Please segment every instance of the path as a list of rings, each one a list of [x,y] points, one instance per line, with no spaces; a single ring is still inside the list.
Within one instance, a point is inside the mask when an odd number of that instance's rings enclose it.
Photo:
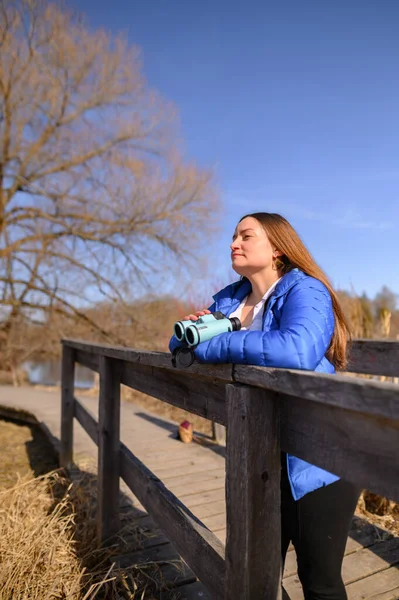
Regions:
[[[197,443],[186,445],[176,440],[176,424],[147,412],[131,403],[121,402],[121,439],[166,485],[172,492],[224,542],[226,533],[224,483],[225,470],[224,449],[211,444],[207,447]],[[349,600],[399,600],[399,538],[388,539],[385,532],[355,517],[348,541],[343,566],[343,574]],[[18,388],[0,386],[0,406],[23,409],[30,412],[42,422],[57,442],[60,435],[60,394],[26,387]],[[97,448],[75,419],[74,424],[74,456],[77,463],[87,460],[96,461]],[[287,556],[284,574],[284,585],[292,600],[304,600],[296,572],[295,551],[290,551]],[[200,585],[179,588],[182,600],[195,597],[207,600]],[[82,395],[77,397],[97,419],[97,399]],[[161,560],[166,541],[163,537],[163,545],[154,546],[150,552]],[[121,489],[133,502],[137,508],[143,508],[123,483]]]

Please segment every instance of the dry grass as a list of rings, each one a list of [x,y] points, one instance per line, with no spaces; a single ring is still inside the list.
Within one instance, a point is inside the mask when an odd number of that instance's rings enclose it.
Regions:
[[[97,478],[89,463],[80,465],[81,469],[75,470],[72,483],[62,470],[54,469],[56,462],[54,453],[47,439],[37,426],[18,424],[12,421],[0,420],[0,445],[2,452],[0,475],[0,600],[91,600],[95,598],[109,600],[148,600],[158,596],[156,590],[166,588],[160,567],[153,563],[134,565],[124,569],[117,566],[117,556],[139,550],[150,535],[129,510],[122,512],[122,525],[120,533],[114,544],[99,550],[96,540]],[[38,472],[44,472],[50,468],[51,472],[35,477]]]
[[[115,544],[102,549],[97,548],[95,530],[95,506],[92,501],[96,480],[88,473],[83,473],[81,478],[72,483],[60,472],[56,471],[33,479],[27,475],[14,485],[0,492],[0,600],[89,600],[100,598],[112,600],[133,599],[137,600],[151,597],[151,590],[160,586],[160,578],[157,574],[157,564],[140,565],[127,569],[120,569],[112,560],[117,554],[140,547],[140,530],[130,519]]]
[[[0,492],[0,560],[2,567],[0,573],[0,598],[5,600],[13,598],[34,600],[72,598],[81,598],[80,592],[85,574],[75,553],[73,513],[69,509],[69,500],[67,496],[55,505],[51,492],[59,477],[55,473],[33,479],[27,476],[10,488]]]
[[[358,504],[356,513],[380,528],[388,531],[394,535],[399,537],[399,504],[380,495],[364,490],[361,495]]]

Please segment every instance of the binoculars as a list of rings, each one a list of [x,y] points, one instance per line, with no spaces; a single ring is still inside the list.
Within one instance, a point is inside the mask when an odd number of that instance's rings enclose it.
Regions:
[[[175,349],[172,356],[172,365],[182,367],[189,367],[194,361],[194,353],[193,348],[200,343],[208,340],[217,335],[227,332],[237,331],[241,329],[241,321],[235,317],[229,318],[219,311],[199,317],[197,321],[186,320],[184,321],[177,321],[174,325],[174,333],[177,339],[185,345]]]
[[[174,325],[174,332],[176,337],[179,341],[184,342],[191,348],[196,346],[200,343],[208,340],[219,334],[227,332],[237,331],[241,329],[241,323],[239,319],[235,317],[229,318],[219,311],[199,317],[197,321],[185,320],[187,321],[177,321]]]

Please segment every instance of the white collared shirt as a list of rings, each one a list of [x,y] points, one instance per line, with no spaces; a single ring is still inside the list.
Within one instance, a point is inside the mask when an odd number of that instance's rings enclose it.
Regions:
[[[280,279],[273,283],[267,291],[262,298],[254,307],[252,323],[249,327],[241,327],[241,330],[262,330],[263,320],[263,311],[265,304],[267,300],[271,295]],[[246,296],[241,302],[238,308],[234,312],[229,315],[229,318],[234,317],[241,318],[241,313],[244,306],[247,300],[248,296]]]

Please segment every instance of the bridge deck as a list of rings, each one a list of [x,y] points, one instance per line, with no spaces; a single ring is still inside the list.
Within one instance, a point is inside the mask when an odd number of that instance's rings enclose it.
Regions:
[[[194,443],[187,445],[176,440],[176,425],[126,401],[121,404],[121,439],[165,484],[174,494],[224,542],[226,533],[224,487],[225,466],[224,449],[212,444]],[[399,537],[391,537],[384,531],[355,516],[348,540],[343,566],[343,575],[349,600],[397,600],[399,596]],[[164,577],[176,579],[176,590],[170,594],[170,600],[192,600],[196,598],[203,600],[210,598],[205,590],[188,568],[176,572],[167,562],[176,555],[171,545],[156,527],[127,487],[122,483],[121,490],[131,501],[134,506],[124,508],[138,518],[143,532],[150,531],[156,535],[145,541],[143,550],[135,554],[120,557],[120,565],[133,564],[147,560],[165,562],[162,569]],[[60,393],[28,388],[13,388],[0,386],[0,417],[2,407],[18,408],[31,412],[49,430],[56,444],[60,434]],[[98,449],[75,420],[74,427],[74,454],[77,464],[90,460],[95,464]],[[287,556],[284,574],[284,586],[291,600],[302,600],[303,596],[296,572],[295,551],[291,550]],[[89,411],[97,416],[97,400],[86,396],[78,397]]]

